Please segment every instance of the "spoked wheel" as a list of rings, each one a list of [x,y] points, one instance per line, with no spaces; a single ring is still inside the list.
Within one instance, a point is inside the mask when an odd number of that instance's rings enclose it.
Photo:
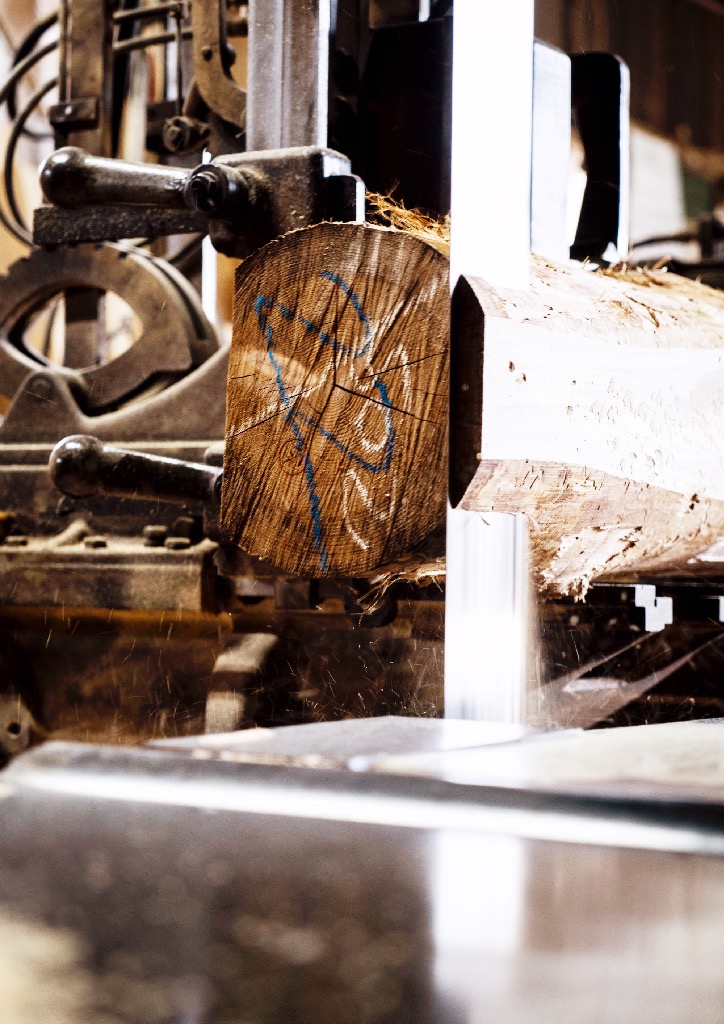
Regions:
[[[90,415],[114,410],[152,389],[174,382],[209,358],[219,347],[215,331],[202,311],[197,292],[173,266],[137,248],[108,243],[35,251],[12,265],[0,283],[0,394],[10,401],[29,373],[48,367],[66,377],[82,410]],[[53,323],[62,305],[66,330],[58,330]],[[42,316],[46,318],[40,342],[38,326]]]

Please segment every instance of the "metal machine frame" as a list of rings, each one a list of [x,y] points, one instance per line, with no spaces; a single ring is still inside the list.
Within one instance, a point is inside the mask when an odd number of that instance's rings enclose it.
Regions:
[[[627,74],[621,63],[602,54],[572,58],[533,41],[532,3],[511,7],[509,24],[488,5],[460,5],[454,66],[449,5],[437,3],[428,20],[370,30],[364,4],[253,0],[246,12],[212,0],[196,0],[187,25],[182,3],[160,4],[168,29],[151,36],[156,45],[176,44],[175,98],[150,107],[148,143],[164,156],[162,164],[131,166],[113,160],[118,65],[141,47],[152,9],[112,9],[85,0],[67,0],[63,7],[60,98],[50,117],[60,148],[44,166],[43,185],[50,201],[35,212],[34,237],[42,247],[8,273],[0,302],[0,371],[15,396],[0,429],[0,475],[5,493],[0,545],[0,596],[7,607],[47,615],[47,607],[208,616],[234,619],[231,633],[214,656],[213,694],[249,685],[247,629],[286,629],[290,615],[417,635],[415,622],[436,621],[433,630],[422,624],[419,636],[440,654],[440,594],[411,589],[398,592],[409,618],[395,627],[395,593],[381,604],[365,603],[366,581],[341,580],[322,594],[316,583],[284,579],[240,553],[220,546],[213,501],[202,500],[221,460],[227,360],[193,288],[169,262],[111,240],[208,233],[216,246],[237,255],[290,228],[328,216],[359,217],[362,172],[367,184],[383,187],[390,173],[391,126],[409,121],[421,135],[418,172],[404,158],[406,137],[399,139],[401,189],[445,211],[450,179],[443,153],[452,152],[453,277],[474,270],[492,280],[524,281],[530,250],[561,259],[569,251],[564,229],[571,108],[576,110],[590,165],[587,195],[573,254],[598,259],[625,249]],[[522,524],[500,519],[495,526],[453,511],[449,514],[446,673],[447,714],[515,721],[592,724],[651,685],[652,663],[630,685],[610,686],[607,664],[629,655],[629,668],[644,649],[665,666],[719,635],[718,589],[597,587],[585,610],[546,607],[542,629],[567,629],[573,647],[586,650],[576,665],[565,656],[531,684],[524,534]],[[94,356],[102,287],[111,287],[143,314],[142,338],[122,358],[87,368]],[[23,332],[32,312],[62,285],[66,286],[66,367],[54,365],[24,348]],[[125,492],[88,489],[88,453],[121,446],[139,455]],[[46,469],[54,443],[68,435],[95,435],[76,480],[64,496],[55,489]],[[404,73],[427,90],[425,118],[416,121],[414,97],[392,92],[389,125],[381,106],[390,54],[396,46]],[[249,33],[248,90],[232,79],[229,43],[237,34]],[[705,624],[693,642],[687,634],[669,649],[657,636],[672,616]],[[170,303],[184,336],[162,346],[163,326],[152,321],[158,304]],[[501,137],[516,151],[511,167],[486,158],[486,141]],[[13,683],[9,666],[8,715],[32,685]],[[32,714],[11,741],[13,751],[30,741]],[[423,703],[391,704],[439,714],[441,695]],[[586,637],[604,619],[608,624],[595,649]],[[12,643],[0,652],[8,666],[18,663]],[[476,98],[502,93],[507,103],[490,104]],[[329,142],[348,147],[352,160],[327,148]],[[252,602],[272,602],[265,620]],[[416,46],[430,65],[415,70]],[[200,150],[209,146],[214,159],[200,163]]]

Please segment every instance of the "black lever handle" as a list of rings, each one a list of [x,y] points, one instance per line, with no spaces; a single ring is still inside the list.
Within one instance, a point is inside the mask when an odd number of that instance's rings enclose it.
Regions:
[[[141,164],[91,156],[78,147],[64,147],[51,154],[41,166],[40,181],[45,198],[54,205],[71,208],[104,203],[197,210],[213,218],[238,220],[250,214],[253,204],[259,201],[262,187],[261,177],[247,168],[236,168],[230,165],[202,164],[191,171],[152,164]]]
[[[114,203],[182,209],[186,208],[184,190],[189,174],[188,170],[150,164],[138,164],[117,160],[90,156],[78,147],[64,147],[51,154],[42,165],[40,171],[40,184],[47,201],[59,206],[74,208],[96,203]]]
[[[222,473],[221,468],[110,446],[89,435],[72,435],[57,443],[50,456],[49,469],[54,483],[63,493],[84,498],[99,495],[107,495],[137,499],[149,499],[181,504],[191,501],[199,501],[218,508]]]

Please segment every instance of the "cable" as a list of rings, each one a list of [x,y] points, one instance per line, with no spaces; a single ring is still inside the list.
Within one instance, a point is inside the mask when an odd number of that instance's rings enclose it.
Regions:
[[[9,137],[5,155],[4,170],[4,183],[8,205],[16,223],[12,223],[2,210],[0,210],[0,220],[16,238],[29,245],[33,244],[32,234],[25,225],[16,200],[12,175],[15,150],[20,136],[26,122],[35,108],[50,91],[58,86],[58,77],[56,76],[37,90],[30,98],[16,119]]]
[[[29,55],[17,64],[0,87],[0,107],[6,103],[9,94],[24,75],[35,66],[38,62],[58,48],[59,40],[55,40]]]
[[[38,23],[27,33],[15,52],[11,67],[15,67],[31,53],[44,34],[58,22],[58,12],[57,10]],[[16,91],[14,86],[8,94],[6,102],[10,118],[14,119],[16,115]]]
[[[54,40],[21,60],[14,68],[0,87],[0,107],[5,104],[9,93],[17,84],[38,62],[58,48],[58,41]],[[24,243],[31,245],[33,240],[22,224],[18,226],[14,225],[0,205],[0,223],[14,236]],[[5,156],[6,172],[8,165],[11,161],[18,138],[30,113],[35,105],[34,102],[30,107],[26,107],[27,113],[18,130],[12,129],[15,136],[11,151],[9,138]],[[14,191],[12,187],[12,169],[10,175],[12,196],[14,202]]]
[[[0,107],[5,104],[9,93],[16,85],[38,62],[58,48],[59,42],[55,40],[30,54],[18,63],[0,87]],[[26,244],[32,244],[32,240],[27,231],[21,224],[19,228],[10,220],[0,205],[0,223],[13,235]],[[6,171],[17,143],[17,139],[24,126],[24,120],[17,131],[13,130],[15,137],[11,153],[9,139],[5,157]],[[30,108],[25,108],[28,112],[25,117],[25,121],[34,107],[34,102]],[[12,188],[12,174],[10,172],[11,186],[14,201],[14,192]]]

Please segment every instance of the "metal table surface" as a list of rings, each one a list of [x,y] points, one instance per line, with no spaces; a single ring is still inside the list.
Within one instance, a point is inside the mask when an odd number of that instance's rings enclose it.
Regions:
[[[9,1024],[268,1024],[327,1024],[456,1022],[711,1022],[724,1021],[724,782],[724,724],[689,726],[686,740],[654,726],[603,733],[540,734],[485,726],[410,723],[389,719],[341,724],[338,758],[334,758],[334,725],[299,727],[137,749],[51,743],[19,758],[0,777],[0,1019]],[[279,760],[247,757],[252,745],[273,747]],[[698,768],[690,775],[680,768],[687,743]]]

